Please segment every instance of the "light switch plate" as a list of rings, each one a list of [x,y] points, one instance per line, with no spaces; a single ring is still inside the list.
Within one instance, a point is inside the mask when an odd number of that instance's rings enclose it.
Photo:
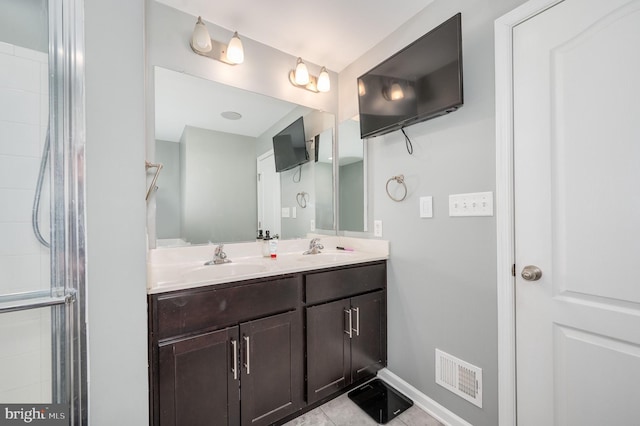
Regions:
[[[433,197],[431,196],[424,196],[419,198],[420,204],[420,218],[432,218],[433,216]]]
[[[290,211],[289,207],[282,207],[281,210],[281,217],[284,218],[289,218],[290,216]]]
[[[449,195],[449,216],[493,216],[493,192],[480,192],[478,193],[456,194]]]

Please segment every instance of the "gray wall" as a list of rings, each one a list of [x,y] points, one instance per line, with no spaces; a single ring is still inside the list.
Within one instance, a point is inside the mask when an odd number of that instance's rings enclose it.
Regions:
[[[255,239],[257,228],[257,182],[255,138],[186,126],[181,141],[183,145],[184,177],[182,184],[182,202],[183,206],[181,230],[181,235],[185,240],[194,244],[212,242],[216,243],[227,242],[249,241]]]
[[[341,230],[354,231],[363,231],[364,227],[364,192],[363,161],[359,161],[339,167],[339,222]]]
[[[46,0],[3,0],[1,8],[0,19],[0,41],[27,48],[47,53],[48,51],[48,17],[47,4]]]
[[[119,424],[132,425],[148,425],[148,393],[145,212],[145,133],[144,4],[144,0],[116,0],[106,1],[88,0],[84,2],[86,94],[86,181],[87,239],[89,375],[89,424],[95,426]]]
[[[172,238],[180,238],[181,206],[180,165],[180,144],[175,142],[156,140],[156,161],[164,165],[159,175],[157,183],[158,189],[155,194],[156,200],[156,226],[157,238],[161,239]]]
[[[340,122],[358,113],[355,78],[457,12],[462,12],[465,105],[455,113],[405,128],[413,143],[414,155],[408,155],[402,133],[396,132],[367,141],[370,186],[374,219],[383,220],[384,238],[390,240],[391,248],[388,276],[388,309],[389,369],[437,402],[476,426],[495,426],[498,422],[497,372],[496,226],[494,217],[474,218],[449,218],[448,213],[448,194],[495,190],[495,142],[493,22],[498,17],[525,1],[521,0],[437,0],[397,31],[342,72],[340,76]],[[436,347],[483,369],[483,408],[478,408],[436,384],[434,374],[434,353]],[[404,202],[394,202],[385,195],[386,179],[401,173],[405,176],[409,194]],[[433,195],[434,218],[419,219],[418,197]]]

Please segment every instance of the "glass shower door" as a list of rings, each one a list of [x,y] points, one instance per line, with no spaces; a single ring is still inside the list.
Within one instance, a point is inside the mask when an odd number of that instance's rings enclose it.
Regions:
[[[83,118],[81,53],[81,0],[11,0],[1,5],[0,18],[0,343],[0,417],[0,421],[47,415],[48,424],[86,424],[86,362],[84,317],[84,253]],[[44,406],[57,409],[47,411]]]

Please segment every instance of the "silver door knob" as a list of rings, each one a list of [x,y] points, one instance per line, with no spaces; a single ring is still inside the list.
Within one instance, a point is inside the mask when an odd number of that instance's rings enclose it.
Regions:
[[[542,273],[541,269],[536,266],[532,265],[528,265],[523,268],[521,275],[524,280],[531,281],[536,281],[540,279],[542,275]]]

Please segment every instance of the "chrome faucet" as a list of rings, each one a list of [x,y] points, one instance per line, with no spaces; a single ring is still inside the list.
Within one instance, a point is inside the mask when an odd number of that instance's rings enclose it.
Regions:
[[[229,263],[231,262],[231,260],[227,258],[227,254],[223,251],[224,244],[218,244],[214,252],[214,256],[212,260],[206,262],[205,265],[216,265],[220,264]]]
[[[309,244],[309,249],[304,252],[303,255],[313,254],[317,254],[321,252],[319,251],[325,247],[320,243],[320,239],[318,238],[312,238]]]

